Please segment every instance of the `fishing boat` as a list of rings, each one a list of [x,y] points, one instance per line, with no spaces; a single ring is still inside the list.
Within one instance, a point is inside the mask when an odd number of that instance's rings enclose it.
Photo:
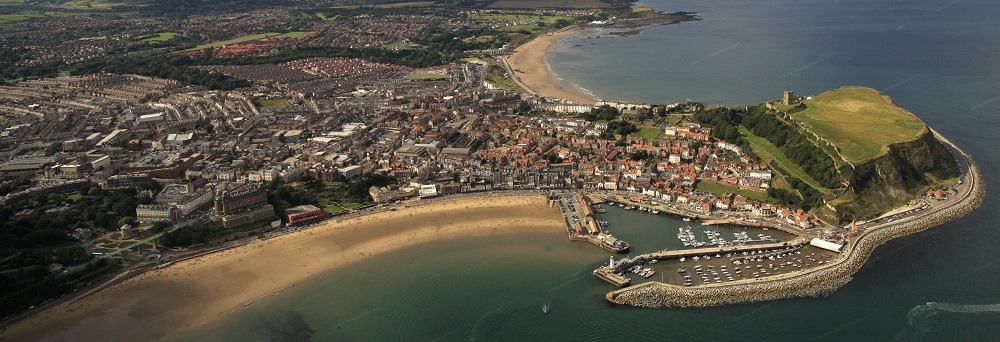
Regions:
[[[688,217],[684,217],[683,220],[683,221],[688,222],[692,221],[690,220],[692,219]]]
[[[548,304],[544,304],[542,309],[543,313],[547,314],[550,310],[550,306]]]

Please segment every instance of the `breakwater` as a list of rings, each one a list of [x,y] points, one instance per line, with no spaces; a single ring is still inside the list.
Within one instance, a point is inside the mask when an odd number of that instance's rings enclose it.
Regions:
[[[852,277],[865,263],[875,248],[893,239],[923,231],[969,214],[981,205],[985,196],[985,183],[978,168],[969,157],[952,145],[957,156],[967,163],[968,169],[966,180],[969,184],[968,193],[957,202],[931,212],[925,215],[864,232],[832,263],[800,275],[744,280],[729,284],[711,285],[696,287],[685,287],[657,282],[651,282],[607,293],[606,300],[618,304],[653,308],[670,307],[707,307],[721,305],[767,301],[788,298],[826,296],[848,283]]]

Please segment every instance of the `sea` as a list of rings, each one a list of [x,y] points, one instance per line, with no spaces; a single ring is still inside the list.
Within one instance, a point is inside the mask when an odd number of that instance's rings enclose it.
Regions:
[[[617,29],[590,30],[561,40],[562,47],[546,56],[551,69],[566,85],[580,87],[603,99],[663,104],[687,99],[708,104],[741,106],[779,99],[786,89],[806,96],[844,85],[861,85],[880,90],[956,143],[977,161],[987,180],[987,197],[982,207],[968,216],[918,234],[894,240],[878,248],[850,283],[830,296],[694,309],[647,309],[610,305],[603,295],[615,288],[590,274],[612,254],[586,243],[570,242],[562,232],[452,239],[427,243],[370,258],[281,291],[217,321],[170,338],[179,341],[448,341],[460,340],[577,341],[992,341],[1000,336],[1000,238],[998,201],[1000,100],[1000,3],[994,0],[654,0],[638,4],[667,12],[696,11],[704,20],[645,28],[635,35],[615,36]],[[634,254],[676,245],[676,230],[691,223],[672,217],[611,208],[605,217],[613,234],[632,243]]]

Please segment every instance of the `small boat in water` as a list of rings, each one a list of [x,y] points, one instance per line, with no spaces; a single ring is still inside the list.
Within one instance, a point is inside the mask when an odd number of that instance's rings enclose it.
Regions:
[[[542,309],[543,313],[547,314],[550,310],[550,306],[548,304],[544,304]]]

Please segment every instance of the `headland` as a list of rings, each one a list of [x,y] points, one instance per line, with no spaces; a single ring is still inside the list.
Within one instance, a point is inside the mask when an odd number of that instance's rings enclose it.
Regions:
[[[719,281],[718,274],[709,266],[710,272],[715,274],[716,283],[707,280],[704,285],[692,287],[690,280],[686,280],[684,286],[656,281],[648,282],[610,292],[606,296],[608,301],[618,304],[652,308],[665,307],[704,307],[802,297],[827,296],[849,282],[854,274],[863,266],[875,248],[893,239],[923,231],[946,223],[969,214],[981,205],[985,196],[985,182],[979,169],[969,156],[936,132],[932,131],[936,139],[942,142],[956,158],[964,176],[962,182],[955,186],[955,196],[946,202],[938,203],[929,209],[896,219],[882,219],[849,240],[833,258],[810,268],[756,278],[758,268],[750,267],[745,252],[741,255],[719,247],[718,251],[708,252],[703,254],[721,253],[726,255],[722,262],[736,264],[732,266],[738,273],[742,265],[755,274],[753,278],[741,276],[742,279],[723,283]],[[771,267],[780,261],[781,268],[797,265],[792,260],[802,263],[795,252],[805,244],[801,243],[792,243],[781,249],[763,249],[757,253],[751,253],[749,259],[762,256],[765,264],[772,259]],[[595,274],[602,270],[606,273],[615,269],[653,260],[677,259],[681,254],[655,253],[600,268]],[[761,272],[767,272],[768,268],[760,265]],[[703,274],[700,264],[697,268],[699,274]],[[727,275],[726,265],[720,269]]]
[[[562,230],[558,210],[546,205],[545,197],[540,195],[524,195],[508,196],[494,193],[454,199],[444,198],[435,202],[336,221],[328,221],[320,226],[176,263],[161,269],[150,271],[92,294],[69,300],[12,324],[0,332],[0,341],[155,340],[219,319],[258,300],[304,281],[383,253],[435,240],[504,234],[555,233]]]

